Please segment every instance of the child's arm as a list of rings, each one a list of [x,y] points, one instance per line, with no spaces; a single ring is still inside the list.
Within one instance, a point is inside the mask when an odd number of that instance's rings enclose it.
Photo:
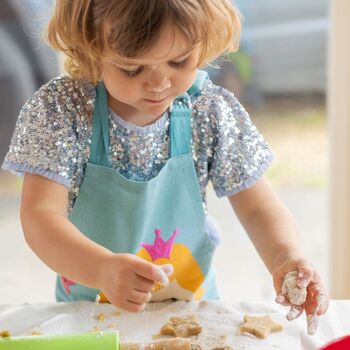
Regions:
[[[155,265],[131,254],[116,254],[92,241],[82,234],[67,218],[68,198],[68,190],[62,185],[37,175],[25,174],[22,193],[21,208],[21,220],[24,233],[27,243],[43,262],[57,272],[71,279],[89,287],[101,289],[110,301],[117,306],[130,311],[139,311],[148,300],[155,281],[164,282],[164,273]]]
[[[272,273],[280,263],[286,259],[286,256],[297,258],[303,256],[301,241],[295,221],[289,211],[284,205],[272,189],[267,180],[263,178],[251,187],[230,197],[230,202],[240,221],[244,227],[262,259],[270,272]]]
[[[289,210],[284,205],[275,193],[266,179],[262,178],[253,186],[234,195],[228,198],[239,219],[244,227],[262,259],[269,270],[273,277],[276,293],[280,298],[282,284],[286,273],[296,270],[301,274],[298,282],[300,286],[307,285],[308,296],[306,301],[301,308],[293,307],[288,315],[288,320],[299,316],[304,308],[308,317],[309,327],[316,327],[316,316],[320,315],[326,312],[328,305],[328,295],[319,274],[314,269],[312,265],[306,258],[303,252],[301,241],[295,221]]]

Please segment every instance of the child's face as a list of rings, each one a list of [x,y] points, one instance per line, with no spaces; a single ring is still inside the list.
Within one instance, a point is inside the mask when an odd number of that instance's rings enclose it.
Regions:
[[[125,118],[150,117],[156,117],[161,115],[169,106],[177,95],[181,95],[189,89],[195,80],[200,49],[198,45],[194,47],[188,43],[183,35],[179,30],[175,29],[175,32],[168,27],[160,36],[159,40],[156,43],[142,58],[132,59],[115,60],[115,55],[109,51],[102,60],[102,77],[109,95],[109,104],[112,109],[121,116]]]

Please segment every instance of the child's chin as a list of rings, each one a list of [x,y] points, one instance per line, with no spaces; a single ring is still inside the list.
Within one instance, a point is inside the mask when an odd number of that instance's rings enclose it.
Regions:
[[[169,106],[168,102],[167,104],[165,104],[157,106],[150,106],[147,111],[150,114],[155,116],[163,114],[168,108]]]

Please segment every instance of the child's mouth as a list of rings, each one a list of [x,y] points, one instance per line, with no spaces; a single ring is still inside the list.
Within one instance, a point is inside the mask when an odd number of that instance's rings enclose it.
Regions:
[[[146,102],[154,104],[158,104],[163,102],[168,98],[162,98],[164,99],[156,100],[148,99],[144,99]]]

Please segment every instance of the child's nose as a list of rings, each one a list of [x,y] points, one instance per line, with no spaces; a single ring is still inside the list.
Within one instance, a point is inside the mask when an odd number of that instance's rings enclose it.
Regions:
[[[159,93],[162,92],[171,87],[171,82],[169,78],[161,72],[158,70],[152,70],[149,75],[149,77],[145,85],[146,91],[151,92]]]

